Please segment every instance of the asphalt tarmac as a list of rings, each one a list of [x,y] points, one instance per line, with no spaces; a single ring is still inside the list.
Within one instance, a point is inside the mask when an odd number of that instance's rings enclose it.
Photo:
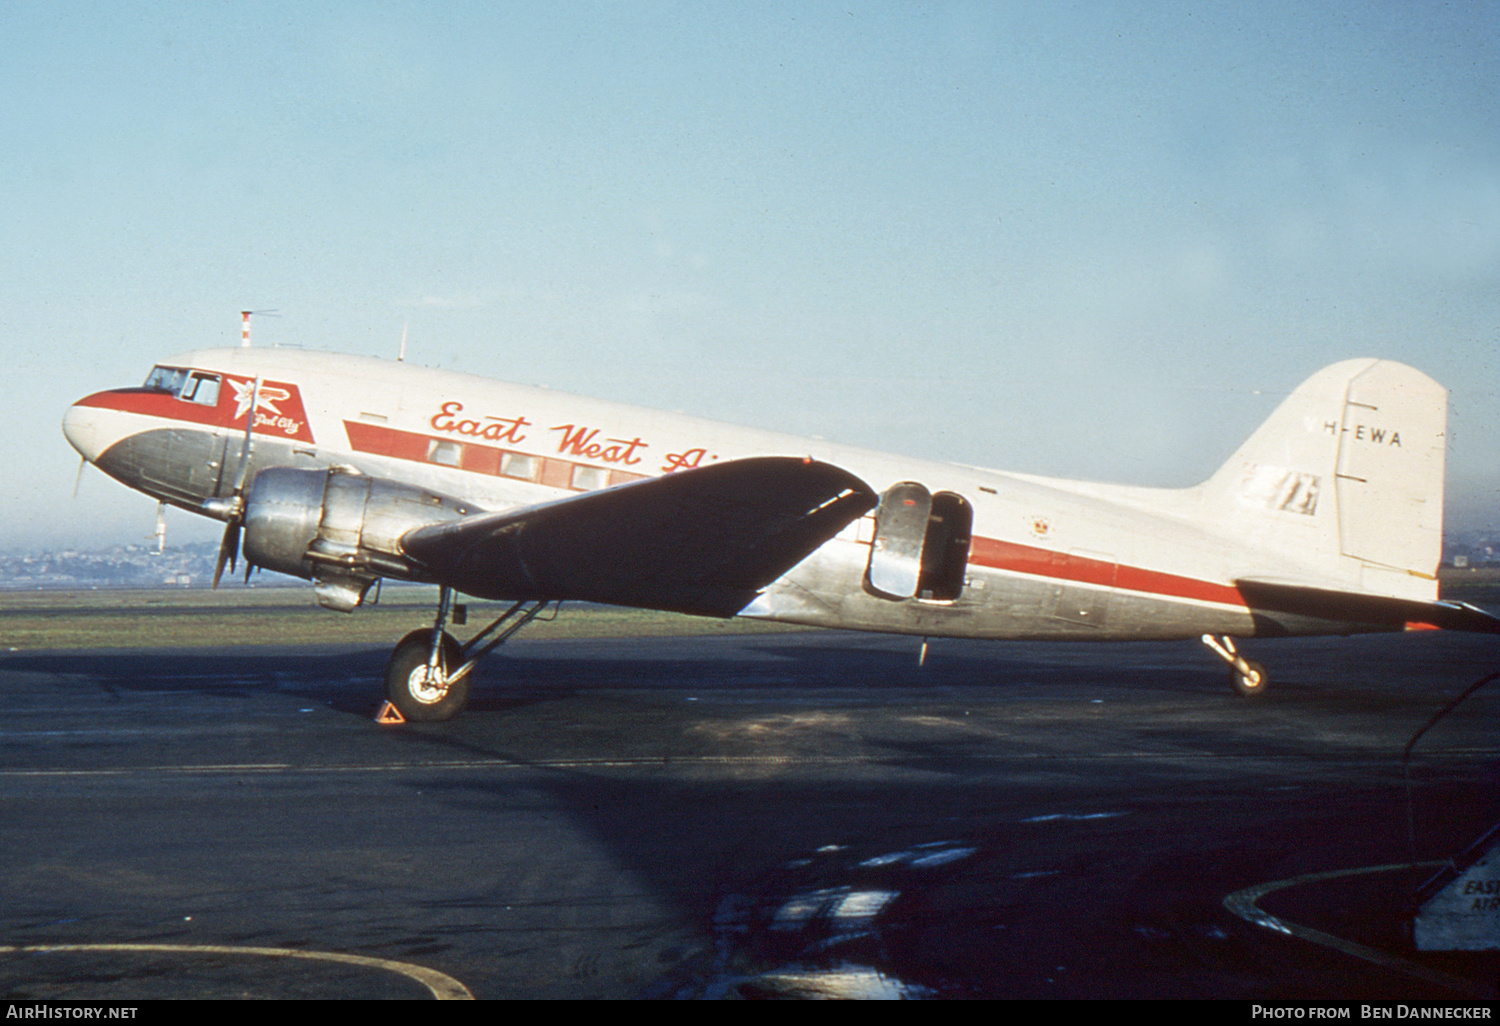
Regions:
[[[702,998],[829,996],[935,998],[1124,998],[1371,1001],[1494,999],[1497,954],[1417,954],[1407,936],[1412,891],[1433,869],[1500,820],[1500,681],[1480,691],[1423,736],[1406,766],[1402,748],[1438,709],[1500,666],[1496,639],[1439,633],[1246,643],[1274,677],[1270,693],[1250,700],[1232,694],[1223,666],[1196,642],[1124,645],[935,642],[919,668],[919,639],[811,632],[701,638],[513,642],[483,664],[469,711],[449,724],[376,725],[386,651],[363,647],[0,654],[0,995],[13,1000],[263,997]]]

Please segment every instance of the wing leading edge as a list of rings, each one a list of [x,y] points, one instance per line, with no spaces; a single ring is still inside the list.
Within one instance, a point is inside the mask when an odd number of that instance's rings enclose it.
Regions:
[[[754,596],[875,505],[878,497],[863,481],[835,465],[791,457],[762,457],[725,462],[513,510],[478,515],[416,529],[401,538],[402,550],[431,569],[443,583],[480,598],[586,601],[727,617],[741,610]]]

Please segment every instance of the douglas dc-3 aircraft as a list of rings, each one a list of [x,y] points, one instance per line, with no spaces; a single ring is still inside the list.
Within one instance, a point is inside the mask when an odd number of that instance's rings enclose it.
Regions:
[[[243,347],[185,353],[153,368],[143,385],[89,395],[67,410],[62,427],[71,445],[110,476],[161,501],[227,522],[214,583],[242,550],[248,565],[309,579],[322,606],[351,612],[381,577],[440,585],[435,622],[400,639],[388,664],[387,698],[408,720],[446,720],[464,707],[474,662],[552,603],[567,600],[931,637],[1080,640],[1177,639],[1197,636],[1231,667],[1234,686],[1247,695],[1266,688],[1266,670],[1236,650],[1234,638],[1345,633],[1424,627],[1500,632],[1500,618],[1436,597],[1443,509],[1446,391],[1424,374],[1398,363],[1362,358],[1329,366],[1298,387],[1218,472],[1196,488],[1162,489],[1079,482],[927,462],[359,356]],[[455,592],[513,604],[465,646],[447,632]]]

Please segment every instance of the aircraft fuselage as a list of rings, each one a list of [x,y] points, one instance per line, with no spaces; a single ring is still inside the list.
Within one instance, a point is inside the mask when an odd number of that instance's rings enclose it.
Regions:
[[[838,465],[866,482],[883,500],[761,592],[739,615],[810,625],[941,637],[1129,639],[1347,631],[1367,628],[1297,615],[1255,616],[1234,582],[1248,575],[1297,579],[1317,574],[1312,560],[1253,547],[1206,511],[1203,489],[1148,489],[1055,480],[924,461],[388,361],[294,350],[241,348],[189,352],[161,363],[145,387],[92,394],[67,411],[66,436],[85,457],[129,487],[195,513],[221,517],[240,466],[247,415],[256,420],[247,476],[272,466],[320,470],[336,467],[429,490],[483,511],[500,511],[746,457],[771,455],[807,458]]]

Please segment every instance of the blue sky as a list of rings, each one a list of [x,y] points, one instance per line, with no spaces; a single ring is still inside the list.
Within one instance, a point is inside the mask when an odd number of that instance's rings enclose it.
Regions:
[[[7,2],[0,10],[7,59],[0,68],[0,324],[13,382],[1,459],[0,548],[150,538],[155,504],[89,470],[73,498],[77,461],[57,428],[65,406],[90,391],[140,382],[155,359],[186,348],[237,343],[241,308],[279,311],[256,322],[256,341],[392,356],[407,325],[409,360],[928,457],[1062,476],[1181,486],[1206,477],[1297,382],[1334,360],[1373,355],[1408,361],[1450,387],[1449,524],[1500,524],[1500,3],[455,4]],[[215,538],[216,525],[173,512],[170,539]]]

